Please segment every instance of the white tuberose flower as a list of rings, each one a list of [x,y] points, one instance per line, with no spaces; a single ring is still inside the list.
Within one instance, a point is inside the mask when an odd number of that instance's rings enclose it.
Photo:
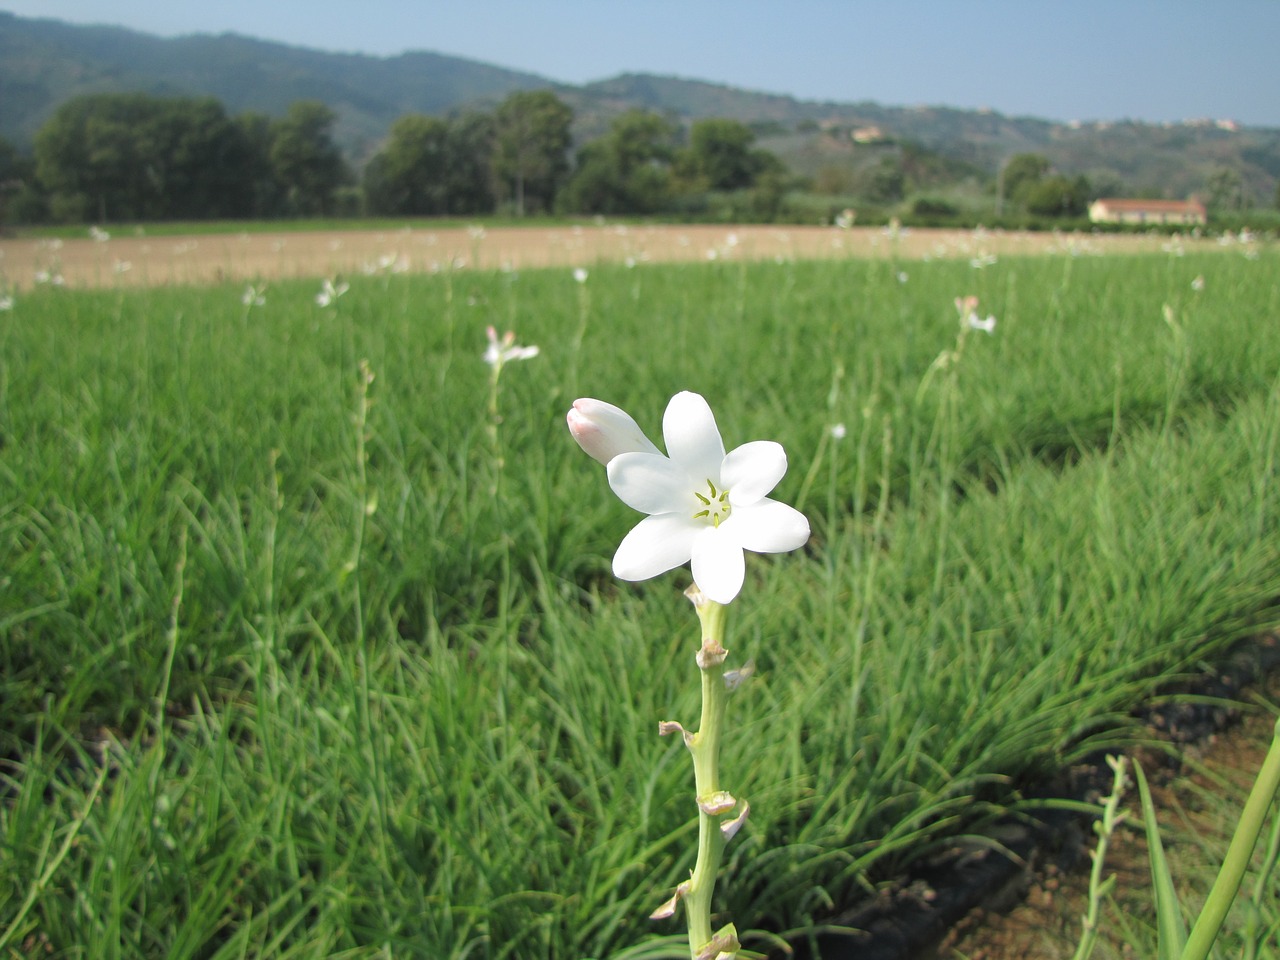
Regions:
[[[493,326],[488,326],[486,332],[488,340],[488,345],[483,356],[484,361],[493,368],[500,368],[505,362],[530,359],[539,355],[540,350],[536,345],[520,346],[515,344],[515,333],[508,330],[500,340],[496,330]]]
[[[323,308],[333,305],[337,299],[347,292],[350,285],[344,281],[335,286],[332,280],[325,278],[321,290],[315,297],[316,304]]]
[[[695,583],[707,597],[722,604],[731,602],[741,590],[745,575],[745,552],[781,553],[799,548],[809,537],[809,522],[796,509],[767,497],[787,471],[786,455],[780,443],[754,440],[726,453],[713,415],[703,396],[684,391],[671,399],[664,414],[663,430],[669,456],[662,456],[625,412],[597,400],[578,400],[569,414],[570,431],[588,453],[600,460],[612,453],[606,464],[610,486],[623,502],[648,515],[624,539],[613,559],[613,571],[621,580],[646,580],[690,561]]]

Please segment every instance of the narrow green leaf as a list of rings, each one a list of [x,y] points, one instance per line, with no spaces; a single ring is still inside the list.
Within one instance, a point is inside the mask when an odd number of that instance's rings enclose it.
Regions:
[[[1141,801],[1148,845],[1152,876],[1152,884],[1159,935],[1159,960],[1177,960],[1181,955],[1186,939],[1186,928],[1182,919],[1175,889],[1165,856],[1149,788],[1143,770],[1135,759],[1133,766]]]

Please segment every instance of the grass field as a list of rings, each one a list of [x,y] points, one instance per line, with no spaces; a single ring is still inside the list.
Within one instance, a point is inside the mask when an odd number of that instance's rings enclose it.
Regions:
[[[966,259],[594,264],[584,284],[566,269],[361,275],[327,308],[315,303],[318,281],[280,279],[247,305],[241,281],[195,287],[24,290],[0,317],[0,711],[0,950],[5,956],[197,957],[650,958],[687,956],[678,925],[645,919],[692,866],[694,813],[684,748],[655,734],[659,719],[695,721],[697,624],[682,596],[687,570],[634,586],[611,578],[608,558],[635,518],[567,434],[563,416],[575,396],[596,396],[627,408],[654,437],[668,397],[685,388],[708,397],[728,445],[769,437],[785,445],[791,468],[775,495],[805,511],[815,533],[804,552],[749,560],[747,585],[729,612],[731,660],[755,660],[757,675],[733,697],[724,768],[753,815],[732,846],[718,901],[757,950],[891,881],[902,866],[1019,802],[1019,788],[1098,747],[1131,739],[1130,707],[1210,663],[1232,643],[1279,622],[1280,273],[1276,250]],[[495,396],[481,356],[489,323],[541,348],[540,357],[505,367]],[[996,330],[960,333],[953,299],[974,293]]]

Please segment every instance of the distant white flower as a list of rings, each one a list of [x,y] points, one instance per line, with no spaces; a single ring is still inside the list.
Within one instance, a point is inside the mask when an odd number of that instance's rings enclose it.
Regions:
[[[1193,290],[1199,292],[1204,290],[1205,282],[1203,275],[1197,275],[1191,282],[1191,286]]]
[[[258,288],[252,285],[248,285],[242,295],[241,300],[242,304],[247,307],[264,306],[266,302],[265,297],[265,293],[266,287]]]
[[[998,262],[998,258],[993,254],[982,254],[969,260],[969,263],[972,269],[982,269],[988,266],[994,265]]]
[[[828,430],[829,434],[833,440],[843,440],[847,435],[847,427],[843,422],[831,425]]]
[[[578,400],[568,418],[571,432],[588,453],[600,460],[613,449],[621,450],[606,461],[610,486],[622,501],[647,515],[624,539],[612,559],[615,576],[628,581],[646,580],[690,561],[695,584],[712,601],[729,604],[740,591],[745,579],[745,552],[780,553],[797,549],[809,540],[809,523],[797,509],[766,497],[787,472],[787,458],[780,443],[754,440],[726,453],[715,419],[703,396],[684,391],[670,399],[662,424],[669,456],[661,455],[625,412],[596,400]],[[598,431],[585,442],[582,438],[584,418]]]
[[[510,361],[530,359],[537,356],[540,351],[538,346],[519,346],[515,344],[515,335],[513,331],[508,331],[500,340],[494,327],[487,327],[488,346],[483,356],[484,361],[492,367],[497,368]]]
[[[0,297],[0,312],[12,311],[14,305],[14,299],[12,295],[4,295]]]
[[[897,281],[901,284],[906,284],[909,278],[909,274],[905,271],[899,271],[897,274]]]
[[[580,284],[585,284],[588,278],[588,271],[583,268],[575,268],[573,271],[573,279]]]
[[[366,262],[361,268],[363,273],[370,275],[381,272],[392,273],[404,273],[410,268],[407,259],[402,258],[398,252],[391,252],[379,256],[376,261]]]
[[[343,281],[335,286],[333,282],[326,278],[323,282],[321,290],[315,297],[315,302],[322,308],[330,306],[349,289],[349,284]]]
[[[996,324],[996,318],[990,314],[985,318],[980,318],[975,312],[967,317],[968,326],[972,329],[979,330],[989,334],[993,334]]]
[[[130,261],[120,260],[116,260],[113,264],[113,271],[117,274],[122,274],[126,273],[132,269],[132,264]]]
[[[110,238],[110,234],[105,230],[92,224],[88,229],[89,234],[92,240],[96,242],[107,242]]]
[[[970,329],[979,330],[989,334],[993,333],[997,322],[995,316],[989,315],[984,319],[980,317],[977,311],[979,300],[977,296],[970,295],[963,298],[959,297],[955,298],[954,303],[962,323]]]
[[[61,287],[65,285],[65,279],[61,273],[56,271],[41,270],[36,272],[34,278],[34,282],[38,285],[48,285],[56,287]]]

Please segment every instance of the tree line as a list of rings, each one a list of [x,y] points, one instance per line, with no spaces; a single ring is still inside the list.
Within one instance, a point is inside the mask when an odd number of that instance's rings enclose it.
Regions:
[[[573,109],[549,90],[515,92],[493,108],[440,116],[409,114],[395,120],[379,150],[356,172],[333,139],[337,115],[321,101],[297,101],[278,119],[254,112],[232,117],[215,98],[161,97],[136,92],[80,96],[59,106],[37,133],[29,156],[0,139],[0,223],[140,221],[348,216],[465,216],[547,214],[651,215],[699,219],[830,221],[854,201],[874,217],[899,216],[910,223],[955,223],[995,213],[997,222],[1080,220],[1099,191],[1123,196],[1123,185],[1059,173],[1041,153],[1009,157],[996,176],[971,164],[905,141],[862,148],[861,159],[825,167],[809,180],[793,175],[776,156],[757,147],[754,128],[732,119],[702,119],[686,127],[668,115],[635,108],[614,118],[603,134],[575,146]],[[1248,206],[1240,173],[1222,167],[1206,179],[1206,195],[1211,211],[1242,210]]]
[[[573,149],[573,110],[549,90],[514,92],[491,111],[473,111],[450,116],[405,115],[393,124],[383,145],[357,175],[334,141],[335,112],[319,101],[297,101],[278,119],[254,112],[231,117],[217,99],[115,93],[80,96],[61,105],[38,131],[29,158],[0,141],[0,187],[11,219],[26,221],[100,222],[297,217],[355,214],[403,216],[563,213],[637,214],[663,212],[694,204],[709,191],[780,191],[776,182],[786,173],[778,159],[755,147],[753,130],[736,120],[698,120],[686,131],[676,121],[653,112],[634,110],[617,117],[604,135]]]

